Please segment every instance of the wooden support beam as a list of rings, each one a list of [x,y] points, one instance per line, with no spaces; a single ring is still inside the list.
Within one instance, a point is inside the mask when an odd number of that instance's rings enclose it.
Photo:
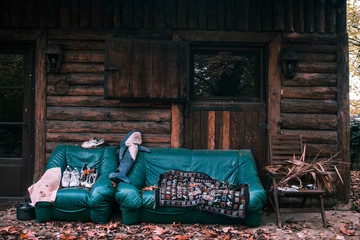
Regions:
[[[172,103],[171,106],[171,147],[174,148],[178,148],[183,147],[184,142],[183,135],[183,120],[184,122],[183,115],[183,107],[181,103]]]
[[[338,58],[337,65],[337,86],[338,92],[337,96],[338,108],[337,114],[338,120],[338,138],[340,155],[340,159],[339,170],[342,175],[344,181],[344,185],[338,185],[340,200],[344,202],[348,202],[350,195],[350,180],[351,182],[350,173],[350,124],[349,101],[349,68],[348,37],[347,33],[339,33],[338,36],[337,54]]]
[[[45,153],[46,155],[46,99],[47,77],[46,70],[45,51],[47,46],[48,40],[48,33],[45,29],[39,36],[36,42],[36,48],[35,71],[35,112],[35,133],[36,139],[35,143],[34,160],[34,169],[35,169],[33,178],[34,182],[38,181],[41,177],[45,170],[46,158]]]
[[[274,135],[278,133],[280,129],[279,125],[280,111],[281,89],[281,71],[279,65],[279,61],[281,46],[281,36],[277,35],[272,41],[269,45],[269,64],[268,69],[269,67],[268,84],[268,128],[269,126],[268,133]]]

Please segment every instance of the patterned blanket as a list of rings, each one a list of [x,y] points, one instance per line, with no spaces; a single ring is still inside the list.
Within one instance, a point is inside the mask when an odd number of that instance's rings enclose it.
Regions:
[[[171,170],[160,175],[158,181],[158,187],[155,191],[155,207],[195,207],[202,211],[210,212],[236,218],[245,218],[248,209],[249,195],[249,185],[245,184],[237,185],[235,186],[227,182],[214,179],[204,173],[198,172],[187,172],[175,170]]]

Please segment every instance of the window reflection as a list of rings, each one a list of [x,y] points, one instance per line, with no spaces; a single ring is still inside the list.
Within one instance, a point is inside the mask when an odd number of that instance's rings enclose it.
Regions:
[[[260,91],[259,84],[260,80],[259,76],[260,66],[260,59],[259,54],[243,52],[228,52],[196,52],[193,56],[193,97],[224,97],[250,99],[258,99],[260,96]]]
[[[7,157],[16,158],[20,158],[22,155],[22,126],[16,125],[0,125],[0,158]]]
[[[23,116],[22,117],[23,105],[23,90],[14,90],[10,89],[8,90],[0,90],[0,122],[22,122]]]
[[[0,137],[0,158],[22,158],[22,133],[23,111],[24,77],[24,55],[8,54],[0,54]]]
[[[0,87],[19,87],[23,86],[24,72],[24,56],[22,55],[6,54],[0,54]]]

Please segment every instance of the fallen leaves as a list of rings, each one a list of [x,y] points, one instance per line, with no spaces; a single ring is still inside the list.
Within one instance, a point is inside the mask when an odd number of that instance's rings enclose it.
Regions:
[[[110,222],[107,224],[99,224],[79,222],[63,222],[57,221],[46,223],[35,223],[34,219],[33,221],[27,221],[33,223],[22,227],[8,226],[0,228],[0,239],[30,239],[28,240],[43,239],[79,240],[86,239],[153,239],[153,240],[172,239],[177,240],[204,239],[220,239],[224,240],[237,239],[270,239],[270,234],[264,231],[260,232],[254,232],[241,225],[233,225],[229,226],[219,225],[211,225],[193,224],[195,225],[177,223],[169,224],[150,224],[144,223],[137,225],[124,225],[120,222]],[[17,224],[24,224],[24,222],[18,222]]]
[[[176,240],[188,240],[191,238],[189,236],[185,235],[177,235],[173,238]]]
[[[351,187],[350,196],[351,200],[354,207],[357,212],[360,212],[360,171],[351,171],[351,184],[350,189]]]
[[[340,232],[348,236],[354,236],[355,234],[355,230],[353,229],[348,229],[343,223],[339,229]]]
[[[9,226],[1,228],[0,229],[0,235],[11,234],[15,233],[23,229],[24,228],[19,227]]]

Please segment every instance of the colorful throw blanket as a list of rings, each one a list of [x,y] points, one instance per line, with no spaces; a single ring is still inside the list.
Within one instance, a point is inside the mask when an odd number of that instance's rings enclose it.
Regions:
[[[171,170],[164,173],[159,176],[158,187],[155,191],[155,207],[195,207],[200,210],[235,218],[245,218],[248,209],[249,195],[249,185],[245,184],[237,185],[235,186],[227,182],[214,179],[204,173],[198,172],[187,172],[175,170]]]

